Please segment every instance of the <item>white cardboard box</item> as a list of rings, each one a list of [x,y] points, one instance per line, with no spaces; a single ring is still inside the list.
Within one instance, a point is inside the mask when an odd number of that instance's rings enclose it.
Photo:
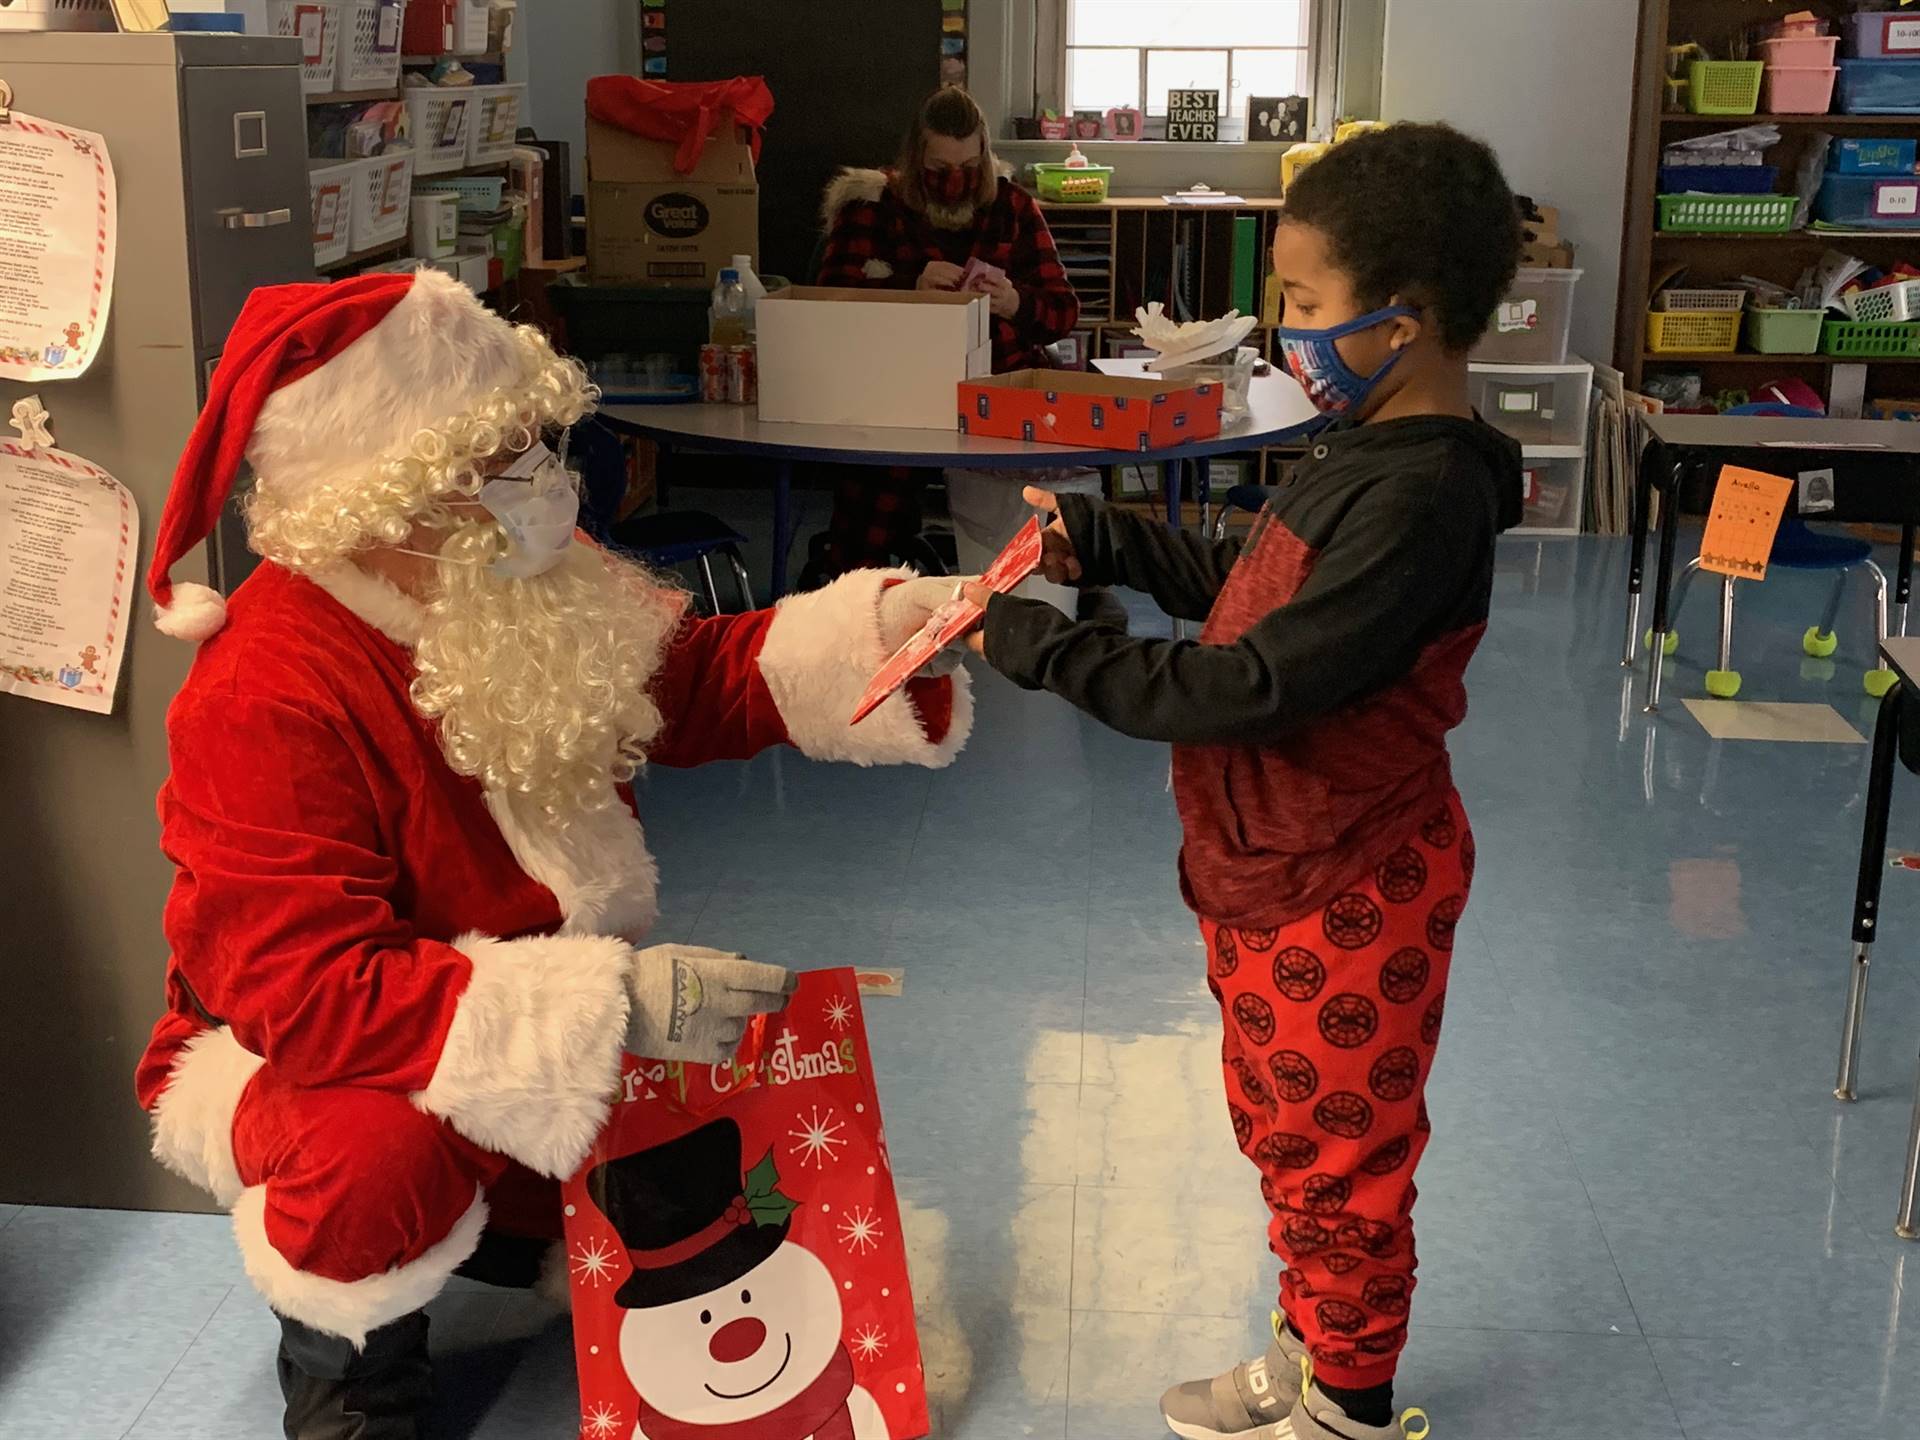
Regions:
[[[991,373],[990,310],[985,296],[935,292],[794,287],[768,294],[756,307],[759,375],[759,417],[764,421],[957,430],[959,382]]]

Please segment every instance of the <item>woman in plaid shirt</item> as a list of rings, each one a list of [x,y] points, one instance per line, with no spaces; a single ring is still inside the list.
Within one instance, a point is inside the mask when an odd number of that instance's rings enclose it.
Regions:
[[[1005,278],[989,289],[993,314],[993,359],[996,372],[1047,366],[1046,346],[1072,333],[1080,310],[1040,208],[1026,192],[998,172],[983,114],[966,91],[948,86],[932,95],[916,116],[893,171],[844,169],[828,187],[823,216],[828,237],[817,283],[827,286],[954,290],[968,262],[977,259],[1004,272]],[[908,555],[920,528],[921,473],[899,469],[882,472],[849,471],[837,493],[825,564],[826,576]]]

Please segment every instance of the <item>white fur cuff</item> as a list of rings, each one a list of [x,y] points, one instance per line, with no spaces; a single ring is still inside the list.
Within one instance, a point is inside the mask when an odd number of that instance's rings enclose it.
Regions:
[[[243,1190],[234,1155],[231,1136],[234,1117],[244,1090],[264,1061],[243,1048],[225,1026],[200,1033],[187,1043],[173,1065],[169,1081],[154,1105],[152,1153],[166,1168],[210,1192],[222,1207],[232,1206]]]
[[[468,1139],[553,1178],[566,1178],[578,1168],[605,1121],[618,1081],[631,1001],[627,980],[633,952],[622,940],[595,936],[552,936],[503,941],[474,936],[454,942],[472,963],[471,980],[457,1007],[432,1080],[412,1098],[419,1109],[444,1119]]]
[[[938,769],[951,763],[966,742],[974,714],[969,678],[963,669],[954,673],[951,724],[938,745],[929,740],[911,701],[904,692],[895,694],[856,727],[848,722],[869,681],[890,653],[882,638],[878,602],[887,581],[915,578],[908,570],[859,570],[843,576],[820,591],[783,600],[769,629],[759,657],[760,668],[793,744],[811,758],[860,764],[916,764]]]
[[[247,1274],[275,1312],[363,1348],[367,1333],[420,1309],[439,1294],[452,1274],[475,1250],[484,1231],[488,1210],[481,1191],[447,1236],[414,1260],[377,1275],[351,1281],[337,1280],[298,1270],[275,1249],[266,1231],[266,1186],[245,1188],[232,1210],[235,1236]]]

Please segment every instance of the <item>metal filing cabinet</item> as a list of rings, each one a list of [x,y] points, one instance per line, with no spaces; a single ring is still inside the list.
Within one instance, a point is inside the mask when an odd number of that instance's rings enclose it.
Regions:
[[[171,473],[203,398],[205,381],[247,293],[256,285],[313,278],[298,41],[214,35],[78,34],[0,34],[0,72],[21,111],[103,133],[115,168],[119,208],[115,288],[103,348],[84,377],[29,387],[0,381],[0,418],[31,387],[48,406],[57,444],[101,464],[131,490],[141,515],[142,583]],[[0,694],[0,976],[6,995],[0,1045],[0,1201],[161,1208],[205,1208],[207,1198],[165,1175],[149,1157],[146,1125],[131,1096],[132,1069],[161,1006],[165,949],[159,918],[172,871],[158,850],[154,798],[167,770],[163,716],[192,659],[192,648],[152,631],[139,600],[114,715],[99,716]],[[230,536],[224,575],[189,560],[176,575],[233,586],[241,569]]]

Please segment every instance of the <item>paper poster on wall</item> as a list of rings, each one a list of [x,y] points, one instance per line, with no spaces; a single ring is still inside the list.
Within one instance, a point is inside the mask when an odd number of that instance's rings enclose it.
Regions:
[[[17,111],[0,128],[0,379],[30,382],[78,377],[91,365],[104,337],[112,291],[117,239],[117,206],[114,174],[104,139],[96,133],[67,127]]]
[[[111,713],[131,614],[138,541],[138,516],[130,494],[117,480],[79,455],[0,440],[0,691],[100,714]]]

